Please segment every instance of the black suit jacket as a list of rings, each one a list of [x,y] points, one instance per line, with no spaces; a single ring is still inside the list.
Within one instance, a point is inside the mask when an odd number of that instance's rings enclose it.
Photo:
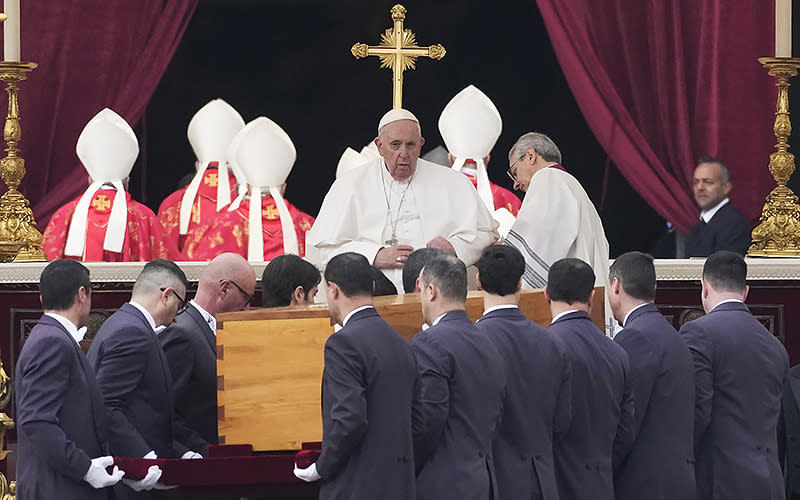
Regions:
[[[615,490],[617,500],[638,500],[644,498],[655,500],[693,500],[695,496],[693,437],[694,419],[694,371],[691,353],[676,331],[653,304],[647,304],[633,311],[628,318],[623,330],[613,338],[628,353],[630,364],[630,378],[633,387],[635,404],[636,439],[628,453],[614,458],[619,465],[615,472]]]
[[[217,421],[216,345],[216,336],[197,308],[191,304],[186,311],[177,317],[176,321],[157,336],[158,340],[165,353],[170,370],[173,385],[176,425],[184,427],[187,438],[184,443],[193,450],[207,456],[209,444],[218,444]]]
[[[421,500],[484,500],[497,497],[492,458],[492,443],[501,419],[505,387],[505,375],[502,357],[485,333],[477,329],[464,310],[450,311],[434,326],[416,335],[411,343],[417,362],[419,377],[413,412],[413,424],[417,481],[417,498]]]
[[[107,425],[105,408],[96,384],[94,375],[76,341],[56,319],[44,315],[32,330],[22,349],[15,371],[16,419],[18,443],[17,474],[17,497],[21,500],[55,499],[76,500],[104,500],[108,498],[107,489],[95,489],[82,480],[90,465],[90,459],[109,454],[106,445]]]
[[[411,408],[416,377],[415,361],[408,342],[390,327],[378,314],[373,307],[353,314],[342,329],[330,336],[325,345],[325,366],[322,381],[322,407],[323,429],[322,451],[317,463],[317,471],[322,477],[320,488],[320,500],[364,499],[410,500],[414,498],[414,471],[411,426]]]
[[[785,388],[782,399],[782,412],[780,421],[779,444],[786,483],[786,498],[790,500],[800,500],[800,404],[800,365],[796,365],[789,370],[788,383]]]
[[[93,340],[88,356],[111,419],[109,443],[112,451],[116,456],[131,457],[141,457],[153,449],[160,458],[178,458],[189,448],[176,442],[181,437],[175,435],[173,424],[173,398],[171,378],[165,355],[157,341],[156,336],[146,319],[136,307],[127,303],[104,322]]]
[[[567,431],[571,421],[571,368],[565,349],[560,340],[545,329],[526,318],[518,308],[505,308],[492,311],[480,318],[475,324],[497,347],[504,360],[507,383],[502,422],[493,444],[494,461],[499,498],[558,500],[553,454],[553,433]]]
[[[547,328],[563,342],[572,365],[572,423],[567,433],[555,435],[554,452],[557,478],[561,500],[593,499],[614,500],[613,469],[613,456],[616,450],[626,450],[634,440],[634,405],[628,357],[624,350],[595,326],[587,313],[579,311],[564,315]]]
[[[692,228],[687,236],[686,253],[687,257],[706,257],[719,250],[728,250],[744,255],[747,251],[751,243],[751,226],[748,220],[728,202],[716,212],[710,221],[706,223],[701,220]]]
[[[687,343],[694,358],[695,372],[695,430],[696,477],[698,498],[754,498],[774,500],[784,498],[783,481],[778,461],[777,430],[781,399],[788,372],[788,356],[782,344],[753,317],[742,302],[721,303],[705,316],[685,324],[679,333]]]

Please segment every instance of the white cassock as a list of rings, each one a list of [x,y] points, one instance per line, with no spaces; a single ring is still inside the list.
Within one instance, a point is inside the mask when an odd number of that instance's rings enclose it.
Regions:
[[[322,269],[331,257],[346,252],[356,252],[365,256],[371,264],[380,249],[394,244],[409,245],[416,249],[425,247],[428,242],[438,236],[445,237],[454,248],[458,257],[468,266],[476,262],[484,248],[498,240],[497,224],[483,204],[471,182],[463,174],[419,158],[415,173],[409,181],[396,181],[391,178],[381,157],[347,172],[335,181],[326,196],[313,226],[306,236],[308,259]],[[403,293],[402,269],[381,269],[395,285],[399,293]]]
[[[609,267],[609,247],[600,218],[593,204],[576,178],[561,169],[548,167],[538,171],[533,175],[516,220],[504,242],[515,247],[523,254],[526,263],[523,278],[523,288],[542,288],[546,286],[549,268],[557,260],[568,257],[581,259],[589,264],[595,272],[595,285],[607,287]],[[606,298],[603,296],[606,312],[606,333],[613,335],[615,322]]]

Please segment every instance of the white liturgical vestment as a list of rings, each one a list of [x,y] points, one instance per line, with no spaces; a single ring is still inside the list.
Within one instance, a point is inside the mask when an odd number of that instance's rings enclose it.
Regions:
[[[468,266],[476,262],[484,248],[498,240],[497,224],[480,199],[473,185],[465,176],[448,168],[419,159],[416,170],[409,182],[394,181],[389,175],[382,157],[352,170],[336,180],[325,197],[315,223],[307,235],[307,258],[322,269],[330,258],[343,252],[356,252],[362,254],[372,263],[380,248],[391,246],[393,241],[420,249],[437,236],[445,237],[454,248],[458,257]],[[399,293],[403,292],[402,269],[381,269],[395,285]]]
[[[595,285],[607,287],[609,267],[609,247],[601,220],[591,200],[575,177],[559,168],[548,167],[537,171],[532,178],[516,220],[506,238],[505,243],[518,248],[525,258],[525,272],[523,276],[523,288],[542,288],[546,286],[549,268],[557,260],[568,257],[581,259],[591,266],[596,276]],[[602,296],[606,306],[606,332],[612,336],[615,322],[606,297]]]

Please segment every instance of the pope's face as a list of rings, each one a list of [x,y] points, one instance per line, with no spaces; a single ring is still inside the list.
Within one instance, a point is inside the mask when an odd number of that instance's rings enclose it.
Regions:
[[[726,198],[731,189],[731,182],[724,182],[721,178],[721,168],[719,164],[706,162],[698,165],[694,173],[693,190],[694,197],[701,210],[706,210],[712,208]]]
[[[399,181],[407,180],[414,174],[424,139],[420,136],[418,124],[411,120],[399,120],[386,125],[381,129],[379,137],[375,141],[377,147],[387,166],[388,171],[392,178]]]

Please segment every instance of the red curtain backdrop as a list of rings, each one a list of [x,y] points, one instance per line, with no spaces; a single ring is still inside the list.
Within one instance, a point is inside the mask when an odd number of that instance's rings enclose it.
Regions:
[[[698,211],[690,191],[696,158],[707,153],[722,158],[731,169],[734,187],[731,202],[753,221],[759,217],[765,197],[774,183],[766,167],[775,139],[772,132],[776,94],[774,83],[756,59],[774,54],[774,8],[772,2],[731,2],[724,0],[536,0],[559,61],[571,89],[591,129],[616,166],[642,197],[661,215],[686,233],[698,219]]]
[[[47,220],[58,207],[77,196],[87,185],[87,176],[75,153],[77,139],[85,123],[104,107],[112,108],[134,126],[141,117],[176,48],[199,0],[38,0],[21,2],[21,59],[40,64],[20,86],[20,108],[22,132],[21,149],[28,170],[21,189],[31,202],[39,229],[43,231]]]

